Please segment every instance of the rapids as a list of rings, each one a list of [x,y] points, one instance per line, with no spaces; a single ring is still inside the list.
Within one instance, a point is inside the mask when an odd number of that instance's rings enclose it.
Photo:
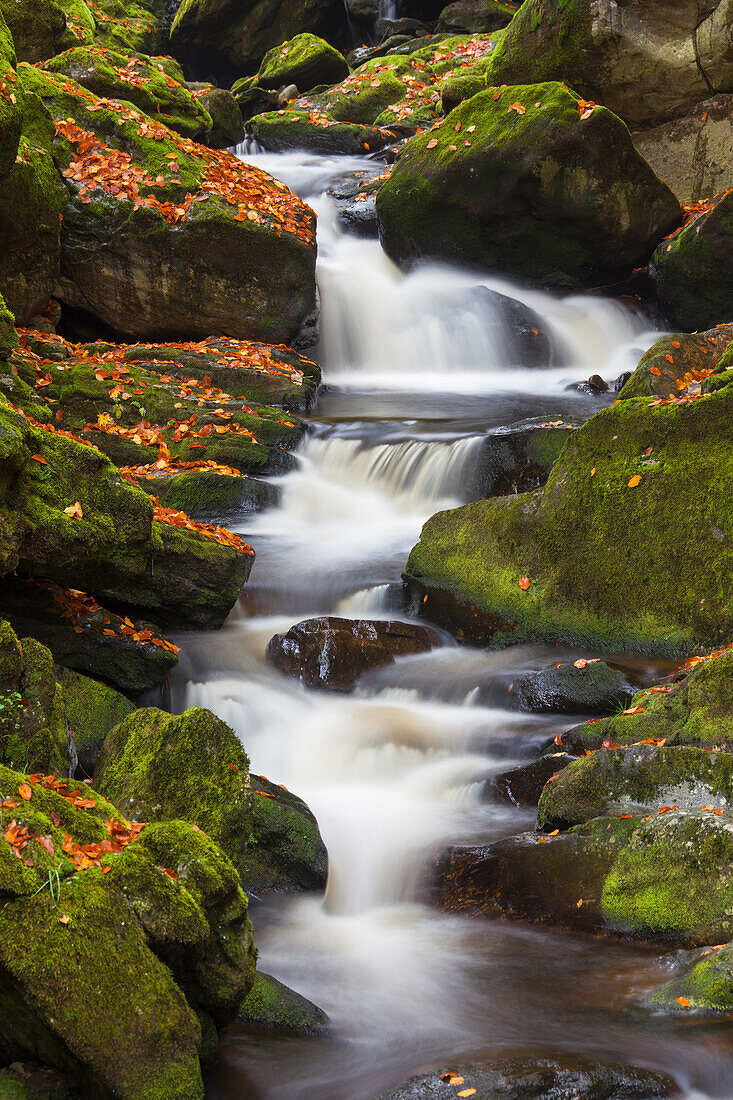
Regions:
[[[478,802],[478,784],[493,772],[530,757],[545,738],[574,720],[523,715],[508,709],[507,685],[518,671],[541,666],[560,652],[525,648],[493,653],[447,645],[371,675],[352,697],[309,692],[270,669],[263,657],[269,637],[311,614],[383,617],[399,612],[399,575],[427,516],[465,501],[485,430],[533,415],[588,417],[613,397],[591,398],[565,388],[595,372],[610,381],[635,364],[657,335],[640,312],[595,296],[554,296],[434,263],[403,275],[375,242],[343,235],[328,188],[336,179],[371,166],[369,161],[292,154],[268,156],[241,149],[240,156],[255,161],[298,191],[318,211],[322,336],[314,355],[324,367],[324,387],[293,471],[279,478],[279,505],[234,527],[253,542],[258,557],[246,591],[220,634],[179,638],[184,648],[172,698],[174,710],[207,705],[238,731],[255,771],[301,794],[318,818],[331,863],[326,897],[299,896],[252,903],[261,966],[327,1010],[336,1036],[332,1041],[255,1036],[236,1026],[228,1030],[206,1086],[211,1099],[365,1100],[435,1062],[446,1067],[478,1052],[572,1050],[644,1064],[673,1074],[688,1098],[728,1096],[732,1054],[721,1030],[636,1017],[625,1006],[665,978],[657,950],[442,915],[417,900],[424,861],[444,843],[488,841],[532,827],[533,812]],[[488,288],[533,308],[551,339],[554,361],[541,368],[521,368],[499,330],[496,300]],[[654,669],[635,661],[642,676]]]

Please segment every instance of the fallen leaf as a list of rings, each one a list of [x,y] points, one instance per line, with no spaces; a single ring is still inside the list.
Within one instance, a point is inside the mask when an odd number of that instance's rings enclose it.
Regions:
[[[661,376],[661,371],[658,367],[654,366],[650,368],[650,373],[656,376]]]
[[[526,114],[526,109],[520,102],[515,102],[508,107],[508,111],[515,111],[520,115]]]
[[[688,999],[683,997],[676,998],[677,1003],[683,1007],[690,1008],[690,1003]]]
[[[32,794],[31,788],[27,784],[23,784],[19,786],[18,791],[21,798],[27,801],[31,800]]]
[[[637,487],[641,480],[641,476],[637,474],[632,476],[628,482],[628,487],[633,488]]]
[[[67,516],[78,519],[83,519],[83,511],[79,500],[72,505],[64,509],[64,512]]]
[[[59,918],[59,923],[65,926],[69,924],[70,920],[69,916],[63,913]]]
[[[531,581],[529,577],[524,576],[519,580],[518,584],[521,589],[525,591],[529,589],[531,584]]]
[[[427,149],[431,149],[435,148],[438,144],[438,140],[435,138],[431,138],[427,144]]]

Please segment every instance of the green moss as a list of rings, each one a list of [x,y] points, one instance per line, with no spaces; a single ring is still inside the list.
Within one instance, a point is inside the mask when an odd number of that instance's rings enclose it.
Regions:
[[[642,1004],[653,1009],[662,1009],[684,1015],[705,1015],[730,1014],[733,1010],[733,946],[726,945],[705,950],[685,959],[680,965],[683,974],[665,983],[646,998]],[[681,997],[687,1003],[679,1004]]]
[[[322,111],[314,112],[303,109],[295,109],[259,114],[248,121],[247,128],[256,141],[268,150],[278,152],[294,149],[307,149],[312,152],[324,154],[337,153],[355,155],[377,150],[386,143],[387,136],[372,127],[354,123],[337,122]]]
[[[646,399],[621,402],[601,412],[570,437],[544,489],[513,498],[482,501],[429,519],[405,570],[430,595],[425,614],[440,613],[441,601],[451,604],[442,614],[446,621],[460,622],[461,603],[495,645],[524,638],[585,641],[608,650],[618,645],[659,653],[681,653],[698,644],[711,644],[733,633],[733,608],[728,598],[731,530],[728,509],[733,473],[726,442],[733,395],[728,388],[689,404],[651,407]],[[527,592],[518,587],[523,575],[532,581]],[[634,488],[627,484],[637,474],[641,480]]]
[[[88,0],[95,19],[96,29],[95,40],[97,44],[126,53],[158,54],[167,46],[168,38],[164,20],[165,12],[160,10],[161,5],[145,2],[137,3],[132,0]]]
[[[680,222],[680,204],[639,155],[623,122],[603,107],[581,121],[577,95],[557,82],[490,89],[462,102],[435,130],[412,138],[403,148],[390,176],[380,187],[376,199],[383,245],[393,258],[405,263],[426,256],[479,265],[549,285],[608,282],[622,277],[647,259],[658,238]]]
[[[528,0],[521,6],[504,32],[490,63],[489,82],[496,85],[552,80],[568,80],[579,86],[582,91],[594,86],[597,75],[598,58],[588,52],[588,41],[592,39],[590,9],[585,0],[558,0],[550,4],[542,0]]]
[[[354,73],[328,91],[315,96],[310,96],[308,101],[326,112],[339,122],[370,125],[388,108],[403,101],[408,93],[408,81],[420,80],[429,75],[429,68],[410,57],[391,57],[372,60],[359,67]]]
[[[296,890],[317,890],[325,888],[328,871],[328,856],[315,817],[305,803],[294,794],[260,776],[252,776],[252,836],[240,867],[244,886],[256,895],[266,891],[285,892]]]
[[[620,391],[619,400],[626,400],[638,397],[667,397],[678,393],[677,381],[683,379],[688,372],[698,372],[706,370],[716,370],[731,334],[731,327],[725,326],[698,333],[673,333],[660,337],[644,355],[632,375]],[[711,393],[712,388],[723,388],[719,385],[706,387]]]
[[[288,1034],[311,1035],[328,1034],[327,1024],[328,1018],[316,1005],[267,974],[257,973],[250,992],[238,1009],[237,1019],[240,1023]]]
[[[284,85],[295,84],[301,92],[307,92],[319,85],[335,84],[349,75],[349,67],[343,55],[323,39],[308,33],[303,33],[271,50],[265,55],[257,75],[257,82],[261,87],[276,89]]]

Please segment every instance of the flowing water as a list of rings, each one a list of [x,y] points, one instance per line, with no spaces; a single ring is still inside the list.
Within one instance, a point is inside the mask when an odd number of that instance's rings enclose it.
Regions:
[[[641,1017],[630,1008],[634,999],[666,978],[655,950],[433,912],[418,900],[424,862],[445,843],[488,841],[532,827],[533,812],[479,802],[479,782],[514,762],[529,759],[543,740],[573,719],[524,715],[509,709],[508,684],[518,672],[568,654],[525,647],[494,653],[446,644],[428,655],[404,659],[366,679],[352,697],[309,692],[268,667],[263,655],[270,636],[311,614],[383,617],[400,613],[399,574],[427,516],[469,499],[485,431],[533,415],[587,418],[605,401],[567,390],[568,384],[598,372],[609,381],[633,366],[655,335],[641,315],[618,303],[588,296],[555,297],[435,264],[402,275],[375,242],[345,236],[338,228],[335,205],[324,193],[336,177],[368,167],[367,162],[293,155],[251,157],[305,196],[319,212],[319,278],[323,315],[322,340],[315,354],[323,366],[325,384],[293,471],[280,478],[280,504],[236,527],[251,539],[258,555],[247,591],[220,634],[186,638],[173,698],[175,708],[207,705],[235,728],[252,759],[252,769],[302,795],[316,814],[329,851],[330,873],[325,897],[303,895],[252,903],[261,967],[329,1012],[334,1039],[267,1038],[236,1025],[226,1033],[206,1087],[211,1098],[366,1100],[425,1066],[453,1066],[462,1058],[505,1051],[581,1051],[664,1069],[676,1076],[685,1096],[731,1096],[731,1048],[723,1030]],[[545,367],[521,368],[511,341],[501,337],[501,305],[489,290],[514,298],[539,313],[552,350]]]

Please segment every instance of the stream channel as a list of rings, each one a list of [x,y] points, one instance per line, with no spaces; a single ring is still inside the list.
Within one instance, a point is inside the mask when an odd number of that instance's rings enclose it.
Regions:
[[[733,1052],[725,1026],[651,1017],[633,1010],[633,1001],[669,977],[659,949],[439,913],[417,900],[421,874],[430,854],[454,842],[484,843],[533,827],[534,811],[479,802],[480,783],[493,773],[531,758],[545,739],[579,719],[513,712],[507,688],[517,673],[571,656],[567,651],[520,647],[494,652],[447,644],[424,656],[405,658],[363,681],[352,696],[309,691],[269,667],[263,654],[271,636],[316,613],[376,618],[399,614],[399,579],[410,549],[429,515],[469,500],[486,431],[530,417],[586,419],[610,400],[567,390],[568,384],[597,373],[609,381],[633,367],[657,335],[648,320],[625,305],[589,295],[558,297],[432,263],[404,275],[387,259],[376,241],[343,234],[327,188],[347,174],[375,166],[357,159],[241,153],[295,189],[319,212],[319,282],[322,305],[321,342],[312,354],[323,367],[324,385],[293,471],[279,478],[278,506],[229,526],[247,536],[257,552],[252,578],[221,633],[186,637],[172,697],[175,711],[206,705],[235,728],[251,758],[252,770],[298,793],[314,811],[330,854],[329,883],[324,897],[305,894],[251,902],[261,968],[308,997],[330,1015],[334,1039],[268,1037],[235,1025],[223,1035],[219,1058],[207,1075],[210,1100],[367,1100],[421,1070],[503,1053],[582,1052],[659,1069],[673,1075],[686,1098],[731,1097]],[[486,286],[533,307],[551,338],[556,365],[519,369]],[[616,654],[646,680],[660,672],[659,664]]]

